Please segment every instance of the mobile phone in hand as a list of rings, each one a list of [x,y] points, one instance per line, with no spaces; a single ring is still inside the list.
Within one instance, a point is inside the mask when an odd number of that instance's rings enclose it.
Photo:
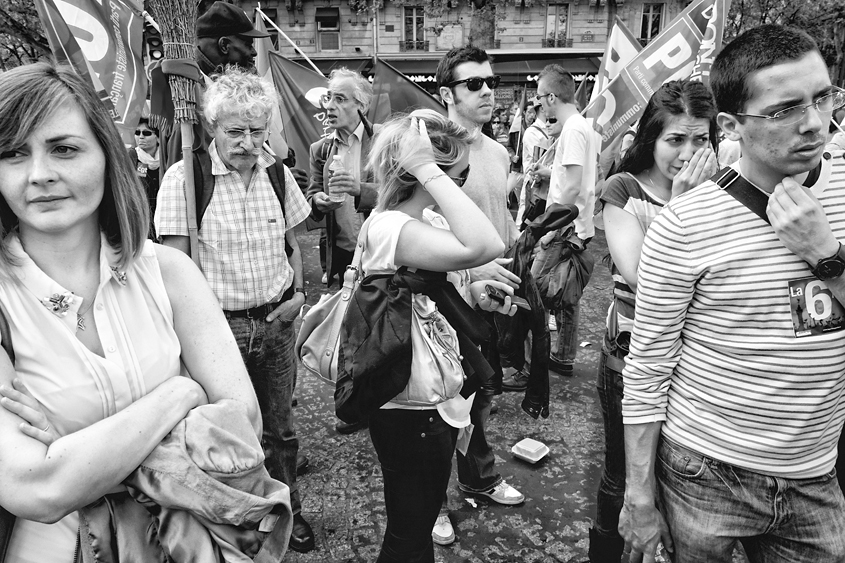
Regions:
[[[501,305],[505,300],[506,294],[497,288],[487,283],[485,290],[489,298],[495,301]],[[531,309],[528,303],[525,299],[515,296],[511,296],[511,302],[518,307],[527,310],[531,310]]]

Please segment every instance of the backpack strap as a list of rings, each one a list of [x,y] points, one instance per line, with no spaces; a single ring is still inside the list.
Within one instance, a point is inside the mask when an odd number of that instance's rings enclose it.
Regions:
[[[197,228],[201,230],[203,216],[210,203],[214,189],[214,177],[212,173],[212,164],[210,154],[204,150],[198,150],[193,152],[193,162],[196,198],[196,206]]]
[[[745,206],[768,224],[771,224],[766,213],[766,209],[768,202],[768,196],[749,182],[733,168],[727,167],[717,173],[710,179],[720,186],[723,190]]]
[[[274,164],[267,168],[268,177],[275,193],[281,205],[283,216],[285,215],[285,197],[286,183],[285,166],[277,157]]]
[[[207,151],[194,151],[193,156],[194,179],[203,179],[201,183],[197,182],[196,197],[198,228],[201,228],[204,214],[209,205],[213,195],[215,178],[212,172],[212,165],[210,156]],[[274,164],[266,169],[273,189],[281,205],[283,216],[285,212],[284,206],[286,184],[285,179],[284,164],[276,158]]]

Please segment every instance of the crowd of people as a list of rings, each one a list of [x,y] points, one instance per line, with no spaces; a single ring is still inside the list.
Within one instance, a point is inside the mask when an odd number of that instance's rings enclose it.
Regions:
[[[433,563],[435,547],[456,541],[445,499],[455,456],[459,490],[504,505],[521,505],[526,497],[502,478],[486,434],[495,394],[526,390],[525,412],[548,417],[548,371],[571,377],[576,360],[580,297],[590,275],[564,278],[563,296],[547,297],[545,274],[532,268],[532,258],[559,250],[552,272],[584,270],[597,227],[605,230],[614,285],[596,382],[605,435],[604,464],[589,541],[589,561],[619,563],[627,544],[632,561],[653,562],[661,548],[677,562],[729,562],[740,543],[751,562],[845,561],[845,506],[837,457],[845,414],[845,251],[845,166],[841,126],[845,92],[832,85],[818,46],[800,30],[770,24],[744,32],[720,51],[707,85],[685,78],[657,87],[637,125],[600,159],[601,139],[576,106],[574,77],[557,63],[542,70],[515,142],[495,102],[495,64],[483,49],[455,47],[440,60],[435,77],[446,115],[420,109],[373,125],[364,117],[373,96],[368,79],[346,68],[332,71],[324,98],[329,136],[311,141],[308,171],[287,167],[266,141],[279,94],[253,71],[253,38],[265,36],[236,5],[216,1],[198,20],[196,58],[202,73],[201,123],[190,163],[175,157],[178,135],[141,120],[128,151],[93,89],[68,68],[40,62],[0,74],[0,345],[0,555],[0,560],[25,563],[71,561],[281,561],[287,549],[313,551],[316,535],[303,515],[297,472],[306,463],[291,416],[297,369],[294,321],[307,301],[297,225],[324,225],[325,284],[341,284],[349,267],[360,269],[355,326],[340,331],[340,362],[358,362],[371,348],[351,345],[375,326],[365,315],[413,317],[394,324],[390,337],[403,351],[373,372],[390,374],[390,394],[381,400],[350,399],[336,428],[344,435],[367,427],[383,476],[386,525],[378,563]],[[438,318],[441,342],[433,362],[416,361],[418,317]],[[459,383],[432,395],[421,392],[440,365],[437,353],[459,365]],[[185,176],[195,179],[195,208],[189,208]],[[719,150],[722,139],[733,148],[730,159]],[[199,227],[192,245],[191,216]]]

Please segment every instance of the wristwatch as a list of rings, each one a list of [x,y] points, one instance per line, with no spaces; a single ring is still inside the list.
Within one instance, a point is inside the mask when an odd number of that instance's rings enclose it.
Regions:
[[[297,293],[302,293],[305,299],[307,300],[307,294],[304,288],[300,287],[296,287],[298,288],[294,288],[294,292]]]
[[[824,281],[840,277],[845,271],[845,261],[840,255],[842,248],[841,242],[838,251],[833,256],[819,260],[812,272],[818,279]]]

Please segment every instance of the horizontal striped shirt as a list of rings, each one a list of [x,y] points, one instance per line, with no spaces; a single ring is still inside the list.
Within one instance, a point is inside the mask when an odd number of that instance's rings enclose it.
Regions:
[[[283,212],[266,170],[275,160],[266,150],[260,155],[249,186],[245,186],[239,173],[226,167],[219,155],[214,140],[209,147],[215,184],[211,201],[203,216],[199,231],[199,260],[201,269],[224,310],[240,310],[278,301],[283,293],[293,282],[293,271],[285,252],[285,233],[306,219],[311,210],[290,171],[285,167],[285,203]],[[188,236],[183,161],[172,165],[164,176],[158,195],[155,217],[156,232],[161,236]]]
[[[656,194],[648,187],[638,181],[632,174],[626,172],[617,174],[609,178],[603,189],[601,198],[605,205],[612,205],[618,207],[634,217],[637,221],[643,235],[647,232],[651,223],[667,202]],[[616,315],[616,333],[624,331],[632,331],[634,319],[635,301],[635,293],[624,279],[614,263],[612,263],[611,271],[614,284],[613,301],[611,305],[611,313],[615,311]]]
[[[834,467],[838,437],[845,418],[842,401],[845,365],[845,330],[796,338],[788,286],[790,281],[813,276],[808,265],[783,246],[772,227],[710,181],[669,203],[647,231],[639,269],[634,332],[624,374],[623,414],[626,425],[663,421],[663,435],[706,456],[759,473],[794,478],[824,475]],[[823,205],[835,236],[845,240],[845,162],[824,160],[823,172],[811,190]]]

